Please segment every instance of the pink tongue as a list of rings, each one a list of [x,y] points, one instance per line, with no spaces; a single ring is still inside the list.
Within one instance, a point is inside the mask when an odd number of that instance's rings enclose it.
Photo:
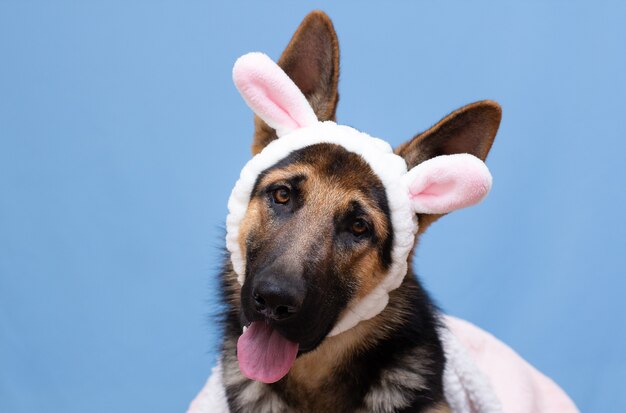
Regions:
[[[279,380],[287,374],[296,357],[298,351],[299,345],[286,339],[266,323],[263,321],[258,321],[252,323],[240,337],[237,346],[237,353],[240,369],[247,378],[266,383],[273,383]]]

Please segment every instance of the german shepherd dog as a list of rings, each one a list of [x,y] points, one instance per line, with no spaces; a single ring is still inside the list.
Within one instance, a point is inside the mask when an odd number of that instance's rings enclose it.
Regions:
[[[241,287],[229,259],[222,272],[224,301],[227,308],[221,358],[225,391],[231,412],[449,412],[444,396],[442,378],[446,362],[439,334],[441,328],[438,311],[409,267],[400,287],[390,293],[389,303],[381,313],[338,335],[327,336],[351,301],[364,296],[375,287],[390,264],[393,233],[384,186],[368,164],[357,155],[333,144],[317,144],[297,150],[259,175],[239,231],[239,242],[246,265],[245,283]],[[324,13],[317,11],[306,16],[277,63],[305,95],[319,120],[334,120],[338,99],[339,56],[338,41],[331,21]],[[439,155],[469,153],[484,161],[493,143],[501,118],[500,106],[492,101],[481,101],[463,107],[395,149],[410,168]],[[237,344],[243,329],[253,323],[264,325],[269,336],[275,332],[298,344],[297,356],[284,376],[272,384],[248,379],[239,368]],[[276,131],[255,115],[252,153],[256,154],[277,137]],[[418,214],[419,235],[441,215]],[[269,349],[278,353],[284,349]]]

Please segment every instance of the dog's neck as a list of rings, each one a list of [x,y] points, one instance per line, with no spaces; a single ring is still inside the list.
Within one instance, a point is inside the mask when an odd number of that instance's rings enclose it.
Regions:
[[[385,338],[384,314],[380,314],[372,319],[361,322],[356,326],[349,330],[336,336],[328,337],[314,351],[304,354],[297,358],[289,372],[288,379],[312,390],[328,382],[328,378],[332,376],[337,365],[345,365],[353,355],[374,347],[381,340]]]

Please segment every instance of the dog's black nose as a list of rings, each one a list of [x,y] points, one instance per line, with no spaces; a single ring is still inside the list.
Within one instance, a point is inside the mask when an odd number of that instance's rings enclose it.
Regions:
[[[300,310],[304,299],[304,293],[297,283],[290,283],[289,281],[275,282],[268,280],[263,280],[256,283],[253,289],[253,298],[256,311],[266,317],[278,321],[284,321],[296,316]]]

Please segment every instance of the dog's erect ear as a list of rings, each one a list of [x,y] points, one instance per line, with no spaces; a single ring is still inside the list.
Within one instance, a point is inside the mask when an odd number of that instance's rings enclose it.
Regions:
[[[469,153],[484,161],[491,147],[497,132],[501,118],[501,109],[497,102],[486,100],[467,105],[448,115],[428,130],[417,135],[412,139],[398,147],[395,152],[404,158],[409,169],[427,160],[440,155],[448,155],[462,153]]]
[[[394,152],[404,158],[409,169],[437,156],[468,153],[484,161],[494,141],[501,119],[501,109],[497,102],[486,100],[467,105],[447,116],[431,128],[398,147]],[[433,222],[443,214],[423,214],[418,214],[419,222],[419,232],[421,233]]]
[[[339,56],[339,49],[337,37],[330,18],[324,13],[320,11],[314,11],[307,15],[298,28],[278,61],[279,65],[295,83],[304,94],[319,120],[334,120],[338,100]],[[255,128],[252,153],[257,155],[268,143],[277,138],[275,130],[269,126],[257,116],[254,117]]]
[[[308,99],[319,120],[334,120],[338,98],[339,58],[339,47],[336,33],[329,17],[321,11],[313,11],[305,17],[278,61],[279,66],[288,74]]]

